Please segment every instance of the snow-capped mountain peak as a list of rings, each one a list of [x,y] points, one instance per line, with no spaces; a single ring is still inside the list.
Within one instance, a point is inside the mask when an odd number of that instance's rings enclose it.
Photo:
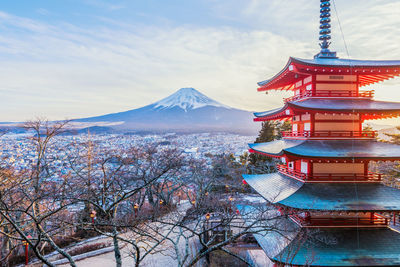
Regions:
[[[193,132],[229,132],[249,134],[256,134],[260,125],[253,123],[253,116],[252,112],[228,107],[208,97],[192,88],[183,88],[171,95],[157,102],[131,110],[94,117],[76,120],[76,122],[87,123],[96,123],[114,125],[105,127],[123,131],[134,132]]]
[[[180,107],[186,111],[190,109],[195,109],[206,106],[211,106],[229,108],[229,107],[209,98],[205,95],[193,88],[180,88],[177,92],[155,103],[155,108],[163,108],[161,109],[176,107]]]

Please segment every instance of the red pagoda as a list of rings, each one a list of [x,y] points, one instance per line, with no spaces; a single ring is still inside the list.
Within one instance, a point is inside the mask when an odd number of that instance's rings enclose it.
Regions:
[[[271,79],[258,83],[260,92],[272,90],[288,90],[293,92],[295,96],[285,99],[283,107],[265,112],[255,113],[255,121],[291,120],[293,130],[282,133],[283,138],[272,142],[250,144],[250,152],[280,159],[281,164],[277,166],[278,172],[258,175],[244,175],[244,180],[264,198],[275,206],[287,219],[285,226],[288,235],[277,234],[255,235],[258,242],[270,259],[278,265],[303,266],[391,266],[400,265],[400,234],[392,226],[400,209],[400,190],[386,186],[381,183],[381,174],[370,172],[368,164],[372,161],[393,161],[400,160],[400,146],[376,141],[376,132],[363,130],[362,125],[365,120],[399,117],[400,113],[400,103],[373,100],[374,91],[364,91],[360,89],[364,86],[374,84],[400,75],[400,61],[381,61],[341,59],[329,50],[330,40],[330,0],[321,0],[320,29],[321,52],[312,59],[290,58],[285,67]]]

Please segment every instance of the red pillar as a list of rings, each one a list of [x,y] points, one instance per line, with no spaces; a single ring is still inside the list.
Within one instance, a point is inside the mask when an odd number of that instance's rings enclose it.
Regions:
[[[24,240],[23,245],[25,245],[25,265],[28,265],[29,263],[29,256],[28,254],[29,244],[26,240],[25,242]],[[29,235],[25,237],[27,237],[27,239],[31,239],[32,237],[33,236]]]
[[[315,129],[315,113],[313,112],[314,113],[310,113],[310,131],[309,135],[310,137],[314,135]]]
[[[25,265],[28,265],[29,261],[28,248],[29,250],[28,246],[29,246],[28,242],[25,242]]]
[[[364,176],[367,177],[368,175],[368,171],[369,161],[364,161]]]
[[[357,84],[356,89],[356,96],[360,95],[359,94],[359,88],[360,84],[359,79],[359,75],[356,75],[356,86]]]
[[[314,73],[312,76],[312,95],[315,96],[316,94],[316,76]]]

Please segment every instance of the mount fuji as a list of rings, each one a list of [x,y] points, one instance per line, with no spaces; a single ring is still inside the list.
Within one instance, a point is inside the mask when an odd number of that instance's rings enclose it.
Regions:
[[[230,107],[220,103],[210,98],[193,88],[181,88],[173,94],[152,104],[140,108],[122,112],[93,117],[74,120],[74,122],[85,122],[87,123],[100,122],[107,124],[118,124],[111,127],[119,131],[140,131],[163,132],[167,131],[182,132],[228,132],[244,134],[256,134],[257,130],[259,126],[253,122],[253,116],[251,112]]]

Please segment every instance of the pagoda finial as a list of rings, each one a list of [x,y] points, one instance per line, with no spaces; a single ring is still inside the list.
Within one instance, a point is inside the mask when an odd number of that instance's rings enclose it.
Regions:
[[[329,50],[331,35],[331,28],[330,21],[331,23],[330,15],[331,17],[330,10],[331,12],[330,5],[331,7],[330,0],[321,0],[320,9],[320,25],[319,40],[323,42],[319,44],[321,48],[321,52],[319,54],[315,55],[315,58],[337,58],[336,56],[336,52],[332,52]]]

